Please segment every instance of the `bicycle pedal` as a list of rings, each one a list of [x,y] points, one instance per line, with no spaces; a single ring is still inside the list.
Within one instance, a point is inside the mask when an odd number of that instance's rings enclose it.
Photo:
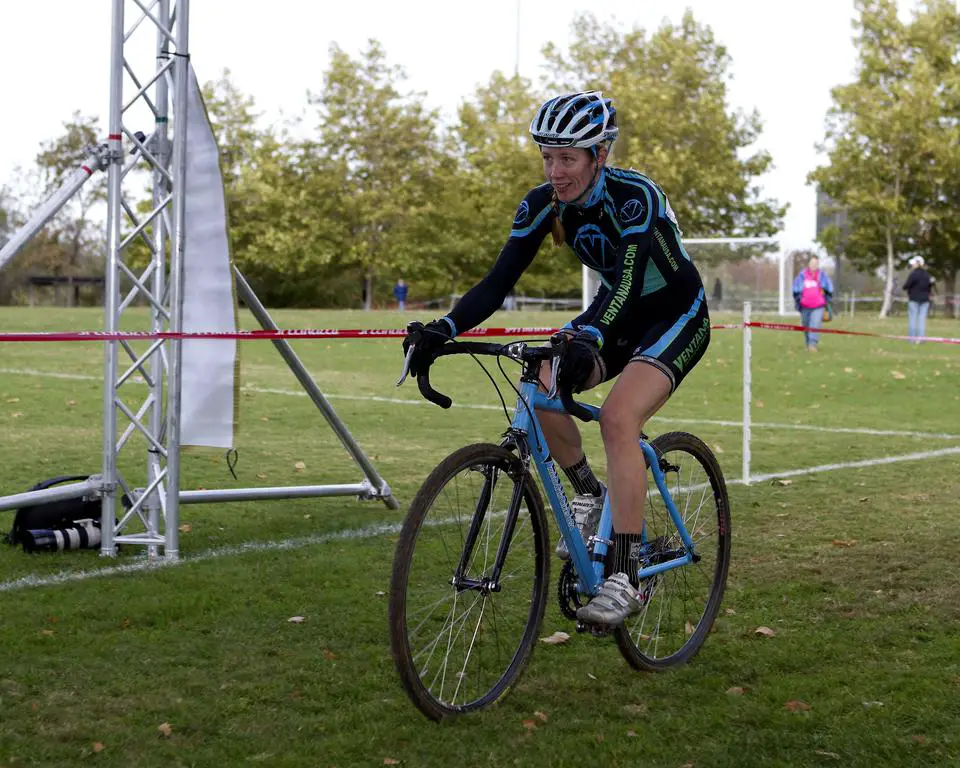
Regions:
[[[580,621],[577,621],[576,630],[579,633],[588,633],[595,637],[605,637],[614,631],[615,627],[607,625],[595,624],[591,624]]]

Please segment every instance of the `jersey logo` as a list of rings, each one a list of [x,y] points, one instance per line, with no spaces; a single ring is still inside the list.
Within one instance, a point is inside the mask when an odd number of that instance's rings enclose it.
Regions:
[[[598,226],[591,224],[582,227],[577,233],[573,245],[574,250],[584,263],[596,269],[606,269],[608,262],[608,254],[612,255],[614,249],[611,242]]]
[[[625,202],[620,211],[620,217],[622,222],[627,223],[637,220],[645,214],[645,206],[639,199],[632,199]]]
[[[529,207],[528,202],[525,200],[521,202],[513,222],[515,226],[521,226],[525,225],[529,217]]]

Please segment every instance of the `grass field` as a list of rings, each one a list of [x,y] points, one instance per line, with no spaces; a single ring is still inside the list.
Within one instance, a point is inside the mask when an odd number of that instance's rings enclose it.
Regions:
[[[450,412],[420,402],[414,386],[393,387],[402,360],[397,340],[298,341],[294,347],[402,503],[401,512],[347,498],[183,507],[182,560],[175,566],[123,573],[117,567],[143,564],[142,552],[127,547],[114,562],[88,551],[30,556],[8,547],[0,548],[0,766],[450,766],[509,765],[724,766],[943,766],[960,762],[960,472],[960,347],[827,335],[817,355],[807,354],[799,334],[754,330],[753,367],[753,486],[739,485],[741,462],[741,333],[717,331],[705,359],[647,430],[653,435],[675,429],[694,431],[714,448],[730,484],[734,556],[722,616],[700,654],[687,666],[658,676],[632,672],[610,641],[576,634],[551,601],[540,635],[564,629],[573,635],[565,645],[538,644],[525,675],[507,698],[492,710],[438,726],[425,720],[404,696],[389,656],[385,601],[398,525],[421,480],[447,453],[466,443],[497,440],[506,422],[490,383],[469,359],[443,361],[433,383],[456,401]],[[102,345],[0,344],[0,493],[14,493],[54,474],[100,471]],[[268,342],[243,343],[238,479],[231,477],[222,457],[198,452],[183,456],[183,488],[357,482],[362,477]],[[0,330],[99,329],[102,317],[94,310],[0,309]],[[411,314],[288,311],[275,313],[281,327],[399,327]],[[492,318],[489,325],[559,325],[565,314],[531,313]],[[859,318],[836,327],[903,334],[905,321]],[[142,486],[143,446],[127,450],[120,469]],[[590,431],[585,440],[594,467],[604,470],[598,433]],[[959,336],[960,324],[940,319],[928,324],[929,334]],[[0,528],[9,528],[13,512],[0,512]]]

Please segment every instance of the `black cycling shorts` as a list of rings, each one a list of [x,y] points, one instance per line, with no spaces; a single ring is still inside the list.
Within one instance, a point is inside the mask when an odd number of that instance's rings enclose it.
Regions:
[[[619,339],[605,339],[599,355],[605,368],[602,378],[604,382],[620,374],[629,362],[641,361],[655,366],[669,378],[672,392],[704,355],[710,340],[710,319],[702,286],[693,301],[685,304],[680,303],[677,311],[665,316],[661,311],[658,321],[640,327],[628,337]]]

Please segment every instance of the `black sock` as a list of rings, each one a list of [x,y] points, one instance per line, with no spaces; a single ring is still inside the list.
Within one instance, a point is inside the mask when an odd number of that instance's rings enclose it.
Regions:
[[[641,534],[637,533],[629,533],[625,534],[614,533],[615,565],[614,572],[627,574],[632,585],[638,589],[639,583],[636,574],[639,568],[639,562],[642,545]]]
[[[584,454],[581,459],[570,467],[563,468],[564,473],[570,481],[577,495],[587,495],[600,496],[602,493],[602,487],[588,464],[587,458]]]

